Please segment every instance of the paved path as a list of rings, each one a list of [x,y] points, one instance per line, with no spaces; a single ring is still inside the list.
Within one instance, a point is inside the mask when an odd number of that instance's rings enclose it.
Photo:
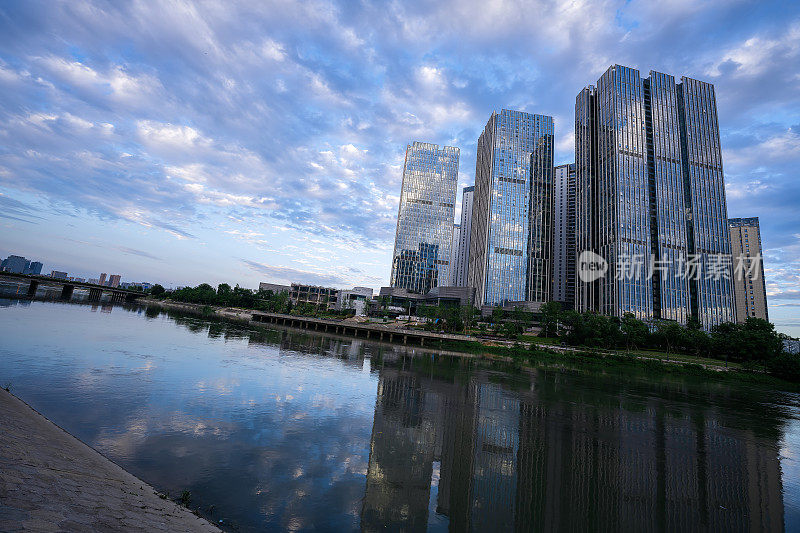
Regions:
[[[5,390],[0,389],[0,531],[72,532],[119,531],[220,532],[217,528],[171,501],[159,498],[154,489],[60,428]]]

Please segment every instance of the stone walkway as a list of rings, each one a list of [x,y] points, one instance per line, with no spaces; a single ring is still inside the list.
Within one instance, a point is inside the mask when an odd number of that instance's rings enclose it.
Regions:
[[[129,473],[60,428],[5,390],[0,389],[0,531],[72,532],[119,531],[220,532],[216,527],[169,500],[161,499],[153,488]]]

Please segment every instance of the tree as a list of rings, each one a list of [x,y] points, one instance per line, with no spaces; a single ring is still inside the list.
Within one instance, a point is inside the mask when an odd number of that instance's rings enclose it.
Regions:
[[[541,329],[540,336],[545,337],[554,337],[558,335],[558,327],[562,312],[561,302],[550,301],[544,304],[540,309],[541,317]]]
[[[621,330],[628,350],[637,348],[647,344],[650,336],[650,332],[648,326],[642,321],[638,319],[631,313],[625,313],[621,321]]]
[[[154,296],[160,296],[164,294],[165,293],[165,289],[162,285],[158,284],[155,284],[151,289],[151,294]]]

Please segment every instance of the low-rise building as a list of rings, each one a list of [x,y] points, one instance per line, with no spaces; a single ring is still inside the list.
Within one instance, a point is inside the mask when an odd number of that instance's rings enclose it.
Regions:
[[[354,309],[357,315],[364,315],[366,311],[367,303],[373,296],[373,289],[365,287],[355,287],[352,289],[338,291],[335,309],[340,311],[348,309]]]
[[[331,309],[335,307],[338,293],[338,289],[318,286],[293,283],[290,288],[289,297],[294,305],[309,304],[326,309]]]
[[[68,273],[66,272],[52,270],[54,271],[51,271],[50,277],[56,279],[67,280],[68,278]]]
[[[432,288],[427,294],[419,294],[404,288],[394,287],[381,287],[378,300],[379,307],[384,305],[388,308],[403,309],[414,314],[419,305],[439,305],[468,306],[474,304],[475,291],[474,287],[459,287],[441,286]]]
[[[287,285],[283,285],[265,282],[261,282],[259,285],[259,291],[272,291],[273,294],[278,294],[282,292],[291,292],[291,287]]]

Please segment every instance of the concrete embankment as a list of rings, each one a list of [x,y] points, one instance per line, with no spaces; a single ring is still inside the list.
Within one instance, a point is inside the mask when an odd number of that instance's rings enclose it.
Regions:
[[[54,424],[7,391],[0,389],[0,531],[68,531],[72,532],[123,531],[220,532],[215,526],[173,502],[160,497],[154,489]]]

